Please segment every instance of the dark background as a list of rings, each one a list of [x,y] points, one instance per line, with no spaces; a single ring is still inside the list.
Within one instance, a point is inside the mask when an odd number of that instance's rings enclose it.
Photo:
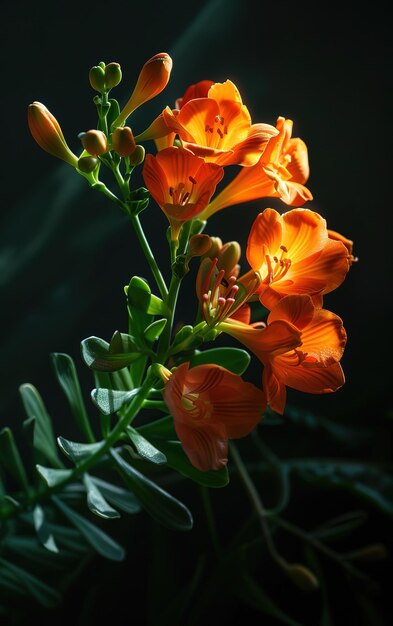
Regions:
[[[76,153],[80,147],[77,133],[95,126],[96,118],[87,71],[100,61],[121,63],[124,81],[112,94],[125,104],[144,61],[158,52],[167,51],[174,59],[171,80],[165,91],[135,114],[135,131],[139,133],[166,104],[173,105],[189,84],[206,78],[219,82],[230,78],[238,87],[254,121],[275,124],[278,115],[294,119],[294,136],[300,136],[308,145],[311,173],[308,185],[315,199],[306,206],[323,214],[329,227],[354,240],[354,253],[359,259],[340,288],[325,298],[325,306],[343,318],[349,341],[342,361],[347,384],[335,394],[319,397],[289,393],[290,401],[331,419],[378,429],[392,417],[391,384],[391,214],[387,160],[389,125],[387,106],[387,41],[382,8],[375,2],[370,7],[317,5],[313,8],[296,5],[214,0],[201,2],[77,4],[16,3],[3,7],[2,57],[2,201],[0,237],[1,351],[2,360],[0,425],[11,425],[17,432],[24,417],[17,386],[28,381],[38,387],[55,419],[58,432],[72,439],[73,427],[59,401],[61,395],[50,366],[49,352],[66,352],[74,358],[88,399],[92,378],[79,357],[80,340],[92,334],[109,339],[115,329],[125,331],[127,322],[123,288],[133,274],[149,276],[126,218],[108,200],[89,190],[86,182],[68,167],[42,151],[30,136],[27,125],[27,104],[41,100],[58,119],[69,144]],[[211,219],[208,232],[225,240],[238,239],[245,248],[247,233],[258,211],[268,206],[286,208],[267,199],[227,209]],[[141,218],[154,251],[167,271],[164,243],[165,217],[153,203]],[[363,454],[368,461],[390,460],[391,440],[386,436],[372,439]],[[183,316],[194,314],[188,297]],[[193,295],[193,277],[184,286]],[[257,368],[250,375],[260,376]]]

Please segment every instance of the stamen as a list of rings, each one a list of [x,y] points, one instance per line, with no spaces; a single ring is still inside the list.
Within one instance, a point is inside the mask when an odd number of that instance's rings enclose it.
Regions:
[[[172,187],[169,188],[169,193],[172,198],[174,192],[174,188]]]
[[[222,139],[224,135],[220,128],[217,128],[217,132],[219,135],[221,139]]]
[[[281,251],[282,250],[286,253],[288,252],[288,248],[287,250],[286,246],[282,245],[280,247]]]
[[[197,183],[197,181],[191,176],[189,176],[189,179],[192,184],[196,185]]]

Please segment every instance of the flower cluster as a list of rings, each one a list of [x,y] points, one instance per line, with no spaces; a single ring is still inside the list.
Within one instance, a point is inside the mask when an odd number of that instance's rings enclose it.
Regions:
[[[95,187],[121,206],[136,224],[138,213],[147,206],[146,196],[151,196],[164,213],[169,223],[169,238],[173,272],[168,290],[151,254],[147,256],[162,297],[162,306],[145,310],[162,315],[167,322],[156,351],[150,350],[149,357],[164,379],[163,398],[173,418],[176,432],[191,463],[200,470],[219,469],[227,463],[228,439],[247,436],[260,421],[267,407],[280,414],[285,414],[286,387],[314,394],[334,392],[344,384],[344,376],[340,362],[346,343],[346,334],[341,317],[324,308],[323,297],[340,286],[353,262],[352,241],[327,227],[326,219],[303,205],[314,198],[307,186],[309,167],[307,146],[301,138],[292,137],[293,121],[278,115],[276,124],[254,123],[238,89],[230,79],[222,83],[204,80],[190,86],[172,107],[166,106],[146,129],[139,133],[125,123],[137,107],[161,93],[169,81],[173,62],[167,53],[159,53],[145,63],[130,97],[122,110],[108,92],[121,81],[120,65],[101,63],[90,71],[90,84],[100,95],[95,98],[99,119],[98,128],[79,134],[83,150],[78,157],[69,147],[56,120],[43,104],[35,102],[29,106],[29,127],[34,138],[43,149],[70,164]],[[243,274],[240,267],[241,247],[237,241],[223,243],[220,238],[202,234],[210,216],[227,207],[269,197],[281,199],[283,212],[268,207],[257,215],[249,233],[246,249],[247,268]],[[211,341],[221,333],[226,333],[255,355],[263,367],[260,387],[244,381],[240,375],[215,362],[192,365],[190,356],[202,342]],[[192,256],[201,257],[196,279],[196,299],[197,317],[195,325],[171,335],[178,290]],[[123,193],[120,199],[99,180],[99,171],[102,164],[112,169]],[[129,184],[133,168],[141,166],[145,187],[130,192]],[[226,169],[233,165],[239,170],[224,187]],[[156,150],[146,154],[145,142]],[[136,341],[136,353],[145,349]]]

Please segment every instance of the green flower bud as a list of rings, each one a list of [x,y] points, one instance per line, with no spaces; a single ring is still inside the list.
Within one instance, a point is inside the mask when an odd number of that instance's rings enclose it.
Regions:
[[[90,69],[89,76],[89,81],[92,88],[96,91],[103,93],[105,90],[105,72],[104,68],[100,65],[94,66]]]
[[[96,157],[92,156],[83,156],[85,157],[80,157],[78,161],[78,169],[83,172],[85,173],[89,173],[93,172],[95,168],[96,168],[98,163],[98,159]]]
[[[129,158],[130,165],[134,166],[138,166],[139,165],[144,161],[145,155],[145,148],[141,145],[136,145],[135,149],[131,156]]]
[[[112,62],[105,66],[105,86],[107,91],[118,85],[121,81],[122,77],[122,73],[121,68],[119,64],[114,62]]]

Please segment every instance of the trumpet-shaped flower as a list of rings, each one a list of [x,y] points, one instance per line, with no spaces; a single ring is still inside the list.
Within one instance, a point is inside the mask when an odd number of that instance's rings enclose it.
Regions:
[[[172,58],[166,53],[158,53],[146,62],[141,69],[136,85],[128,101],[116,119],[113,123],[114,128],[123,125],[128,116],[140,106],[161,93],[166,86],[169,80],[172,68]]]
[[[206,97],[191,99],[182,104],[181,109],[171,110],[168,106],[163,112],[164,119],[169,129],[178,134],[183,146],[188,148],[209,162],[214,162],[220,165],[238,164],[244,166],[249,166],[256,163],[270,138],[279,133],[274,127],[268,124],[251,124],[251,118],[247,108],[243,103],[239,91],[231,81],[227,79],[226,83],[216,83],[211,86]]]
[[[28,123],[31,134],[41,148],[50,154],[67,162],[74,167],[78,167],[78,158],[70,149],[67,144],[58,121],[42,103],[36,101],[28,106]]]
[[[304,185],[309,177],[309,168],[308,153],[306,145],[300,138],[291,138],[293,125],[292,120],[279,117],[276,124],[277,134],[270,140],[258,162],[250,168],[242,168],[235,178],[214,198],[203,214],[203,219],[205,219],[223,208],[245,202],[266,197],[274,197],[279,198],[289,206],[300,206],[314,198],[311,193]]]
[[[251,383],[243,381],[241,377],[217,365],[205,364],[189,369],[189,363],[182,363],[170,376],[163,393],[165,401],[174,419],[174,426],[184,450],[192,464],[201,471],[218,470],[225,466],[228,460],[228,440],[244,437],[250,433],[260,421],[266,406],[265,394]]]
[[[185,148],[170,147],[161,151],[155,156],[147,154],[143,170],[143,176],[146,186],[157,203],[165,213],[170,223],[172,240],[176,240],[183,223],[197,216],[207,205],[215,190],[216,186],[223,176],[223,168],[213,163],[206,163],[201,159]]]
[[[351,257],[346,246],[342,241],[330,237],[326,225],[326,220],[317,213],[307,209],[297,208],[280,215],[275,209],[267,209],[258,215],[254,222],[249,235],[246,253],[247,259],[253,271],[259,272],[262,281],[259,290],[261,303],[270,310],[282,296],[290,294],[308,294],[320,300],[320,296],[333,290],[342,283],[350,267]]]
[[[254,353],[264,365],[262,380],[263,388],[267,395],[267,401],[271,408],[278,413],[283,414],[286,401],[286,386],[304,392],[318,394],[334,392],[344,384],[345,380],[340,362],[346,343],[346,334],[341,318],[328,310],[316,308],[309,295],[290,295],[282,298],[269,315],[266,327],[260,328],[234,321],[227,321],[220,325],[220,329],[234,337]]]

